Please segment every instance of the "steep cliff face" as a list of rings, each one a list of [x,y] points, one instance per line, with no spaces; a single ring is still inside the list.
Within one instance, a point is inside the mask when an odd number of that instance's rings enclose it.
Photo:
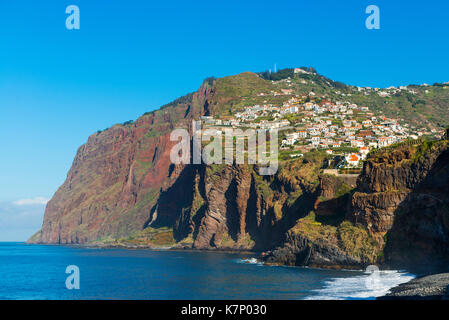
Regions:
[[[449,157],[449,149],[447,139],[431,143],[427,142],[412,144],[406,144],[391,150],[385,150],[371,155],[365,164],[363,173],[360,177],[358,183],[358,190],[352,198],[352,209],[347,213],[347,218],[355,223],[359,223],[365,227],[374,235],[378,241],[384,242],[384,262],[388,265],[397,267],[425,265],[443,263],[449,258]]]
[[[318,185],[319,163],[305,163],[299,162],[282,168],[277,175],[270,177],[259,176],[257,166],[243,165],[215,165],[211,166],[199,165],[185,166],[177,181],[161,193],[149,226],[153,228],[172,227],[175,240],[179,243],[198,249],[227,249],[266,250],[282,242],[288,229],[295,223],[296,219],[306,214],[313,208],[315,191]]]
[[[322,175],[313,213],[301,219],[288,231],[284,244],[278,247],[266,258],[267,262],[295,265],[304,265],[326,267],[360,268],[369,264],[382,264],[387,267],[400,268],[407,268],[418,271],[446,270],[449,256],[449,140],[429,142],[408,142],[401,145],[371,153],[357,182],[356,188],[352,190],[336,177]]]
[[[296,220],[293,226],[287,231],[285,239],[282,245],[275,248],[264,258],[267,263],[280,264],[295,266],[305,266],[335,268],[358,269],[376,262],[382,249],[382,244],[364,227],[347,220],[345,216],[351,208],[351,198],[353,189],[344,186],[342,181],[337,178],[330,179],[325,176],[320,176],[321,188],[316,191],[314,207],[308,209],[308,214]],[[323,194],[327,194],[331,199],[324,198]],[[322,190],[322,186],[327,187]]]
[[[42,229],[28,242],[73,244],[88,242],[104,238],[113,239],[126,236],[137,230],[141,230],[147,224],[151,210],[157,200],[161,187],[176,181],[176,175],[170,161],[170,151],[175,142],[170,142],[170,132],[177,127],[189,128],[191,120],[204,113],[204,105],[210,93],[210,87],[205,83],[199,91],[186,97],[170,106],[143,116],[134,122],[114,126],[102,132],[98,132],[90,136],[87,143],[79,148],[66,180],[47,205]]]
[[[223,248],[265,250],[283,243],[287,231],[313,208],[319,183],[319,172],[320,162],[301,160],[288,164],[273,177],[263,177],[259,175],[257,166],[238,166],[172,165],[169,156],[173,144],[168,137],[174,128],[191,128],[191,121],[207,114],[222,114],[248,94],[270,89],[269,83],[254,74],[246,73],[238,76],[206,81],[198,92],[179,99],[167,106],[143,116],[135,122],[118,125],[90,136],[88,142],[79,149],[66,180],[47,205],[42,229],[28,241],[34,243],[82,244],[89,243],[139,245],[177,245],[203,249],[218,249]]]
[[[305,266],[356,268],[374,262],[381,248],[368,231],[345,220],[345,214],[350,208],[352,189],[340,178],[321,174],[321,159],[300,159],[294,161],[284,162],[276,175],[268,177],[259,177],[257,166],[241,165],[188,166],[184,167],[176,182],[167,189],[162,191],[151,219],[150,228],[172,228],[175,241],[180,245],[200,249],[231,249],[268,251],[265,257],[266,263]]]

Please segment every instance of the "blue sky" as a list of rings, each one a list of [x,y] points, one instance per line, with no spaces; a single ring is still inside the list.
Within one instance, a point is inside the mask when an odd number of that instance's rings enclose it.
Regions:
[[[94,132],[137,117],[199,87],[203,79],[209,76],[225,76],[247,71],[263,71],[274,67],[313,66],[322,74],[345,83],[364,86],[385,86],[449,81],[448,45],[449,27],[449,3],[445,1],[304,1],[300,0],[254,1],[145,1],[59,0],[49,1],[0,1],[0,112],[2,123],[0,130],[2,156],[0,160],[0,240],[24,240],[40,227],[44,206],[41,198],[50,198],[65,178],[77,149]],[[68,31],[65,26],[65,8],[72,3],[80,7],[81,29]],[[378,5],[381,15],[381,30],[365,29],[365,8],[371,4]],[[29,199],[19,205],[17,201]]]

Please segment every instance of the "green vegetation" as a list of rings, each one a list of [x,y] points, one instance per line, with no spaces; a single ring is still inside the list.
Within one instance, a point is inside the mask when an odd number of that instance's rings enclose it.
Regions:
[[[262,195],[265,200],[269,199],[272,195],[273,194],[273,190],[269,187],[269,182],[264,179],[264,177],[258,174],[253,172],[253,174],[252,175],[255,182],[255,185],[258,193]]]
[[[402,142],[396,143],[386,147],[382,147],[382,148],[376,150],[372,150],[370,153],[370,157],[374,157],[374,158],[378,157],[383,154],[396,150],[403,147],[412,147],[422,145],[426,145],[426,147],[429,146],[429,142],[425,139],[421,138],[416,140],[412,139],[407,140]]]
[[[294,69],[292,68],[287,68],[277,71],[276,73],[272,73],[269,71],[258,73],[263,79],[268,80],[277,81],[289,78],[293,78],[294,76]]]
[[[127,238],[122,238],[117,240],[117,242],[126,245],[140,245],[163,246],[170,246],[175,244],[173,233],[173,229],[165,227],[157,228],[153,228],[149,227],[141,231],[135,232]]]
[[[145,137],[151,139],[149,138],[154,138],[159,136],[161,134],[158,131],[153,128],[150,128],[148,132],[145,135]]]
[[[340,244],[344,251],[350,253],[354,256],[361,258],[366,261],[372,261],[378,256],[379,252],[379,245],[377,241],[369,235],[368,231],[362,227],[355,226],[348,221],[343,221],[340,225],[337,230],[337,234]]]
[[[221,242],[221,246],[224,247],[233,247],[235,245],[235,241],[227,234],[229,233],[224,232],[222,236]]]
[[[416,153],[415,153],[413,158],[415,161],[420,159],[422,157],[428,153],[434,148],[441,145],[447,145],[448,141],[446,140],[442,140],[438,141],[434,140],[430,140],[424,139],[422,143],[416,146],[415,145],[416,151]]]
[[[332,148],[333,152],[336,153],[354,153],[358,152],[358,148],[347,146],[342,146],[338,148]]]
[[[443,144],[448,144],[447,140],[432,140],[421,138],[417,140],[413,139],[398,143],[370,152],[369,157],[376,160],[376,161],[380,161],[388,155],[396,151],[404,151],[409,156],[405,159],[410,159],[414,161],[417,161],[427,154],[434,148]]]
[[[229,116],[236,112],[234,111],[242,110],[244,106],[249,103],[248,99],[251,99],[261,92],[268,93],[272,89],[272,85],[255,74],[250,72],[246,72],[238,75],[226,77],[216,80],[215,85],[215,92],[214,99],[211,106],[214,115],[223,116]],[[215,105],[218,108],[214,109]]]
[[[343,182],[338,188],[335,194],[335,198],[339,198],[343,196],[351,193],[351,192],[355,189],[350,187],[350,186]]]
[[[181,104],[189,104],[192,102],[193,94],[194,93],[188,93],[188,94],[179,98],[178,98],[171,102],[167,104],[162,106],[159,110],[163,110],[167,108],[174,107]],[[152,114],[156,111],[153,111],[143,114],[146,115]]]
[[[134,122],[134,120],[131,120],[127,121],[121,124],[123,126],[128,126],[133,124]]]
[[[158,246],[163,246],[172,245],[174,244],[173,231],[171,228],[162,227],[157,229],[151,228],[147,228],[142,231],[139,236],[139,237],[143,238],[152,244]]]
[[[350,222],[345,220],[337,225],[327,224],[328,223],[318,221],[314,212],[312,210],[306,217],[299,219],[296,225],[291,229],[295,234],[299,234],[312,241],[322,241],[331,243],[339,247],[345,252],[366,262],[375,262],[379,255],[382,249],[378,242],[370,235],[366,229],[360,226],[355,226]]]
[[[337,229],[335,226],[331,225],[324,224],[316,220],[315,212],[311,211],[308,215],[301,219],[299,219],[297,223],[291,230],[293,233],[302,235],[312,241],[315,241],[321,239],[327,239],[333,242],[336,242],[336,233]]]

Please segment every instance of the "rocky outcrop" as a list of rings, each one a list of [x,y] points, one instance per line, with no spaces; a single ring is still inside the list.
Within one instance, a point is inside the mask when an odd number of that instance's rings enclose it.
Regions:
[[[359,223],[363,225],[373,233],[380,232],[386,232],[391,229],[395,216],[395,212],[400,204],[401,204],[409,193],[405,191],[389,191],[391,192],[371,193],[363,193],[357,192],[353,195],[352,202],[352,209],[348,214],[348,218],[355,223]]]
[[[277,248],[265,258],[266,263],[271,264],[279,264],[293,266],[305,266],[327,268],[325,267],[336,268],[359,268],[363,264],[360,258],[351,255],[343,250],[335,243],[331,243],[325,239],[318,239],[313,241],[301,235],[289,232],[286,239],[284,246]]]
[[[363,172],[358,181],[358,188],[352,199],[352,208],[347,215],[348,220],[362,225],[375,235],[377,240],[384,243],[384,263],[391,267],[407,267],[417,269],[421,266],[428,269],[430,263],[441,265],[449,259],[449,194],[448,190],[449,180],[449,149],[447,140],[433,142],[413,143],[407,143],[393,149],[385,150],[372,154],[364,166]]]
[[[355,186],[355,184],[347,178],[343,178],[333,175],[324,174],[320,176],[320,183],[317,198],[314,207],[315,214],[319,216],[333,216],[342,212],[346,212],[349,208],[349,193]],[[351,180],[355,180],[353,177]]]
[[[192,247],[201,249],[204,248],[234,246],[251,249],[254,244],[250,242],[251,238],[246,224],[247,218],[247,208],[249,204],[251,184],[253,178],[250,171],[244,167],[236,166],[223,166],[218,172],[212,173],[209,169],[205,181],[205,199],[208,205],[205,211],[204,216],[199,227],[198,234]],[[256,210],[248,213],[254,215],[253,220],[262,219],[261,214],[261,210]],[[253,201],[261,201],[257,194],[252,193],[252,197]],[[251,205],[255,206],[255,202]]]

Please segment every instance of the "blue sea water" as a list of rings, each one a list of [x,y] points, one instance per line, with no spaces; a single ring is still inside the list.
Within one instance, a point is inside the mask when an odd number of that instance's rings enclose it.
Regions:
[[[411,279],[414,275],[395,271],[381,272],[376,285],[367,285],[367,279],[370,275],[362,271],[327,270],[291,267],[265,266],[258,262],[252,255],[217,252],[164,251],[90,248],[81,247],[30,245],[22,243],[0,243],[0,300],[11,299],[30,300],[103,299],[233,299],[369,299],[385,294],[391,287]],[[65,272],[68,265],[77,265],[80,271],[80,290],[67,290],[65,283],[68,276]]]

